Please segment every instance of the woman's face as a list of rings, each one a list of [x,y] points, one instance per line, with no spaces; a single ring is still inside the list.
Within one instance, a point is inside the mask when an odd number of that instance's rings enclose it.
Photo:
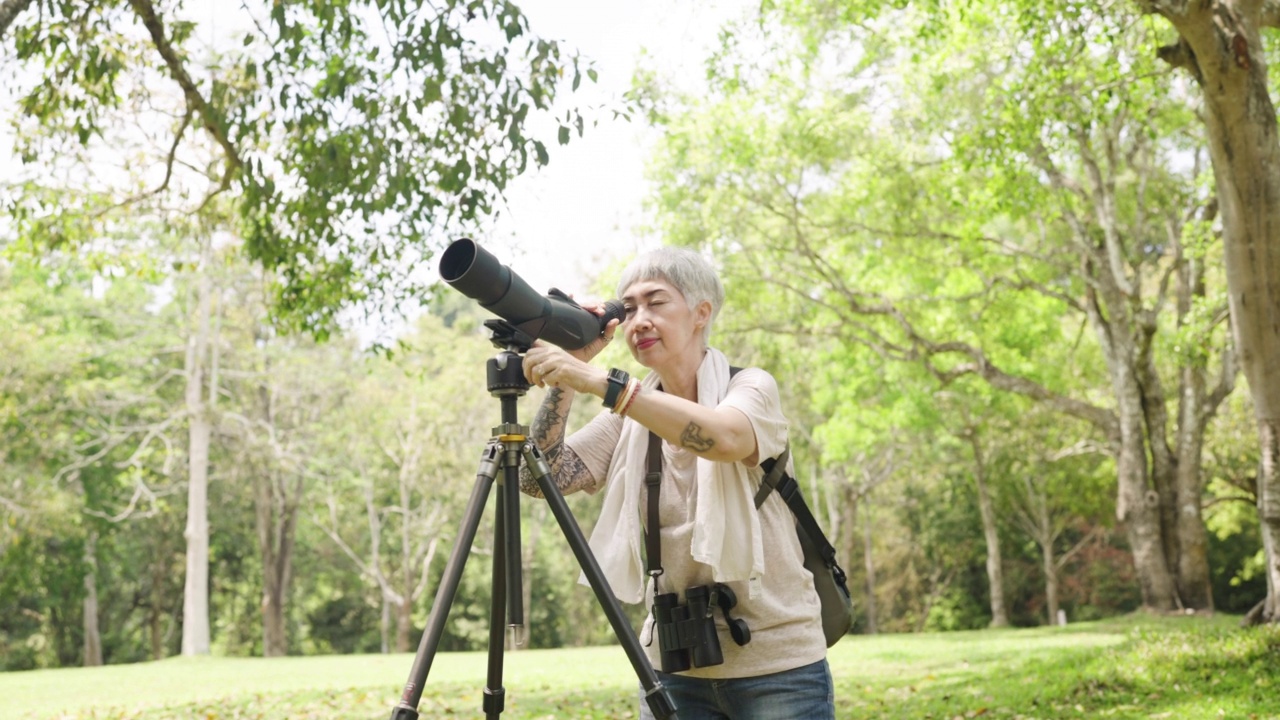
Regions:
[[[644,366],[657,370],[681,359],[700,359],[703,351],[702,331],[710,317],[710,303],[704,302],[695,308],[690,308],[682,293],[665,280],[655,279],[635,282],[623,293],[622,300],[626,313],[621,327],[632,355]]]

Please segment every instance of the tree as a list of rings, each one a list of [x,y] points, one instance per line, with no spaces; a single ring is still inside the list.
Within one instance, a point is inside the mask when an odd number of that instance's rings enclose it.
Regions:
[[[717,93],[683,105],[660,98],[651,113],[670,127],[657,168],[665,226],[674,238],[714,246],[740,281],[784,287],[813,308],[801,322],[817,334],[865,345],[884,357],[920,364],[945,384],[971,374],[999,390],[1019,394],[1092,424],[1117,459],[1117,497],[1148,607],[1211,608],[1201,503],[1200,452],[1206,425],[1234,385],[1234,355],[1221,330],[1226,300],[1212,286],[1213,201],[1195,187],[1196,167],[1173,161],[1195,148],[1186,104],[1171,100],[1144,59],[1143,27],[1054,6],[1016,16],[1007,8],[983,8],[952,24],[922,11],[900,10],[885,24],[853,22],[863,11],[815,2],[788,6],[796,33],[767,38],[782,48],[766,60],[734,54],[732,35],[716,62]],[[1051,35],[1003,33],[1010,22],[1057,28]],[[1073,339],[1092,329],[1098,348],[1090,351]],[[1117,39],[1096,53],[1092,38],[1101,33]],[[1108,404],[1096,402],[1099,382],[1107,387]]]
[[[168,471],[174,458],[169,448],[165,367],[151,361],[172,338],[163,330],[150,326],[156,317],[145,308],[150,299],[135,272],[146,276],[147,263],[133,264],[127,256],[89,261],[56,256],[39,261],[20,259],[0,270],[0,296],[15,312],[0,321],[4,336],[15,343],[0,364],[0,409],[0,463],[6,466],[7,487],[22,494],[3,504],[4,526],[20,534],[52,521],[51,515],[64,514],[63,541],[76,547],[75,567],[81,571],[81,589],[62,600],[79,603],[81,662],[99,666],[117,649],[102,637],[100,581],[134,524],[157,513],[174,486]]]
[[[195,55],[200,24],[182,15],[181,6],[145,0],[79,2],[6,0],[0,7],[0,40],[13,49],[12,90],[19,100],[16,150],[27,171],[7,181],[12,192],[4,201],[24,246],[36,253],[64,245],[77,246],[105,234],[124,210],[170,223],[223,226],[224,203],[233,208],[244,249],[276,278],[274,310],[278,324],[329,336],[342,309],[361,303],[370,311],[395,309],[427,293],[413,266],[429,257],[439,226],[473,226],[491,213],[510,178],[549,159],[545,143],[526,134],[526,126],[550,106],[567,76],[576,88],[582,77],[577,56],[565,56],[557,43],[532,36],[520,8],[505,0],[452,0],[427,8],[392,0],[255,4],[244,8],[244,33],[235,47],[208,59]],[[208,653],[208,453],[217,389],[205,395],[210,326],[208,287],[196,283],[194,330],[189,337],[185,418],[189,426],[188,559],[183,650],[190,655]],[[584,118],[571,109],[558,127],[561,144],[583,129]],[[64,200],[72,190],[88,199],[80,213]],[[114,163],[117,172],[82,172]]]
[[[1272,622],[1280,622],[1280,139],[1277,135],[1277,117],[1268,82],[1268,59],[1262,36],[1263,29],[1280,27],[1280,4],[1263,0],[1212,0],[1194,3],[1183,0],[1137,0],[1136,4],[1143,12],[1164,17],[1178,34],[1176,40],[1158,49],[1160,59],[1189,73],[1201,89],[1204,106],[1203,117],[1221,216],[1233,335],[1252,398],[1261,453],[1261,466],[1258,481],[1258,506],[1267,558],[1268,591],[1262,616]]]
[[[210,445],[218,396],[216,373],[211,370],[216,364],[217,343],[212,339],[213,287],[213,239],[207,236],[197,239],[199,254],[195,264],[195,277],[191,289],[190,305],[194,311],[186,338],[184,410],[188,428],[188,447],[187,522],[184,534],[187,544],[183,614],[182,655],[204,655],[210,652],[208,567],[209,562],[208,482]]]
[[[255,515],[263,573],[262,594],[263,654],[268,657],[286,655],[289,649],[284,612],[289,600],[298,513],[309,485],[326,469],[316,466],[326,425],[338,417],[337,408],[346,398],[341,366],[358,352],[344,342],[325,347],[307,347],[308,343],[272,342],[270,328],[261,326],[256,334],[263,358],[254,379],[247,384],[255,391],[253,420],[244,428],[247,442],[258,457],[246,467],[253,475]],[[287,346],[285,354],[274,349],[277,343]]]
[[[195,49],[214,30],[183,15],[180,3],[124,0],[6,0],[0,10],[0,37],[14,54],[13,83],[21,111],[16,148],[33,181],[87,162],[137,167],[140,153],[145,176],[104,183],[84,174],[73,178],[103,198],[93,210],[68,216],[58,198],[23,187],[7,205],[22,232],[43,247],[64,241],[68,222],[101,229],[119,208],[161,202],[172,211],[195,212],[230,191],[247,253],[276,274],[276,315],[284,325],[329,333],[341,309],[362,301],[386,310],[423,295],[425,285],[410,269],[429,256],[440,227],[456,230],[490,215],[508,182],[528,167],[549,162],[545,141],[527,135],[528,125],[550,108],[562,84],[596,74],[554,42],[533,36],[523,13],[509,0],[451,0],[426,6],[389,0],[247,3],[235,22],[246,30],[231,42],[216,36],[217,56],[200,58]],[[559,120],[559,142],[584,129],[584,118],[572,109]]]

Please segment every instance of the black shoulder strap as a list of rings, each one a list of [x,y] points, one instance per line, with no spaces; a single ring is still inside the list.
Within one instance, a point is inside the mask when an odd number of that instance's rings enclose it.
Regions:
[[[647,490],[647,520],[645,534],[646,564],[649,575],[655,579],[655,593],[656,591],[656,578],[662,574],[660,543],[659,499],[662,470],[662,460],[661,437],[650,431],[646,463],[647,467],[645,482]]]
[[[761,466],[767,470],[765,480],[776,475],[774,484],[768,485],[763,481],[755,499],[757,509],[764,501],[774,488],[796,517],[798,529],[806,535],[829,568],[837,565],[835,549],[828,540],[804,499],[797,481],[785,472],[785,465],[789,452],[789,444],[780,458],[767,460]]]
[[[761,462],[761,467],[765,472],[754,500],[757,510],[772,492],[777,488],[779,483],[785,475],[785,471],[790,453],[789,441],[783,451],[777,458],[770,458]]]
[[[662,468],[662,460],[661,437],[650,431],[647,453],[645,483],[647,490],[647,504],[645,536],[646,565],[649,575],[654,578],[662,575],[659,508]],[[730,379],[744,368],[730,366]],[[757,508],[763,500],[763,496],[757,495]],[[785,466],[786,456],[784,452],[782,467]]]

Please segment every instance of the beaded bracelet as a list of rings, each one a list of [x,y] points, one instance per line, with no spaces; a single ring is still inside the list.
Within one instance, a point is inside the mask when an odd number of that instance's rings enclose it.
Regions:
[[[612,409],[612,413],[621,415],[625,406],[627,405],[631,398],[638,389],[639,382],[633,378],[629,378],[627,383],[620,394]]]
[[[635,384],[635,390],[628,397],[621,410],[618,414],[625,417],[626,413],[628,412],[631,405],[641,392],[640,389],[640,385],[638,381],[633,381]]]

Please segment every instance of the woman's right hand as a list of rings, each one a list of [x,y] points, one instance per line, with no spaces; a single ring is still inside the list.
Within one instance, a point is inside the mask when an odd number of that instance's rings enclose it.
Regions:
[[[581,348],[568,351],[570,355],[584,362],[589,362],[605,348],[612,340],[621,321],[614,319],[607,324],[602,335]],[[596,303],[581,304],[582,308],[599,316],[603,316],[605,312],[605,305]]]

